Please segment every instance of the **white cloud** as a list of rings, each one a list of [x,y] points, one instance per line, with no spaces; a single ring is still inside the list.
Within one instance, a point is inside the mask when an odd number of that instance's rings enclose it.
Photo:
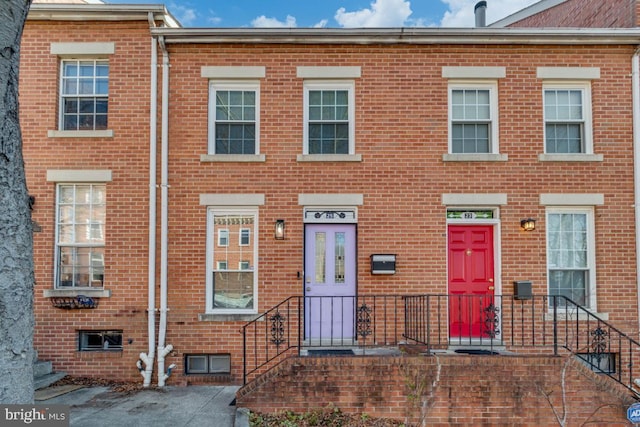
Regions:
[[[370,5],[371,9],[363,9],[353,12],[347,12],[344,7],[338,9],[334,17],[340,26],[349,28],[368,27],[402,27],[408,19],[412,12],[409,1],[403,0],[375,0]]]
[[[254,19],[250,24],[254,27],[266,27],[291,28],[297,26],[296,22],[296,18],[288,14],[285,22],[280,21],[276,18],[267,18],[264,14]]]
[[[169,4],[169,9],[177,19],[183,26],[188,26],[192,24],[197,18],[196,9],[191,8],[173,3]]]
[[[448,5],[449,10],[444,15],[439,26],[446,27],[471,27],[475,26],[475,20],[474,7],[478,0],[441,0]],[[499,20],[516,12],[538,1],[539,0],[487,0],[486,21],[487,25]]]
[[[327,19],[323,19],[317,23],[313,25],[313,28],[325,28],[328,23],[328,21]]]

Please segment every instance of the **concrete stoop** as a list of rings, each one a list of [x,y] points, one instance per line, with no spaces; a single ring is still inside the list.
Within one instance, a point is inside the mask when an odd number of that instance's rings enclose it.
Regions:
[[[64,372],[53,372],[52,363],[49,361],[41,361],[39,360],[34,363],[33,367],[34,377],[34,389],[37,390],[47,387],[68,375]]]

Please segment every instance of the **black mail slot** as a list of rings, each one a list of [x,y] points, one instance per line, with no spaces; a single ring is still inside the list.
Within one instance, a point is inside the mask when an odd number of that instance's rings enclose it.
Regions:
[[[396,270],[396,254],[372,254],[371,257],[371,274],[395,274]]]

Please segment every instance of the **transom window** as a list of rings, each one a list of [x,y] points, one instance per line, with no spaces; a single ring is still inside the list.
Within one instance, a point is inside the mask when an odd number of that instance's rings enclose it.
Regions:
[[[254,155],[258,153],[259,131],[259,83],[220,83],[212,82],[210,90],[211,105],[209,154],[247,154]]]
[[[304,154],[354,154],[354,105],[353,82],[331,83],[305,82],[305,112],[304,116],[305,122],[305,141]]]
[[[543,92],[544,100],[545,140],[545,152],[549,154],[567,154],[588,153],[592,151],[590,145],[590,95],[586,85],[546,85]]]
[[[450,153],[460,154],[497,153],[497,123],[496,114],[497,103],[496,96],[497,88],[495,84],[450,84]]]
[[[61,126],[61,130],[86,130],[90,131],[107,129],[108,120],[109,70],[109,63],[105,60],[63,60],[61,64]]]
[[[208,281],[209,286],[207,308],[210,312],[235,313],[253,313],[256,309],[257,270],[256,266],[257,254],[257,239],[250,239],[251,234],[255,235],[257,227],[257,213],[253,211],[219,211],[210,209],[208,216],[209,237],[208,252],[210,271]],[[219,245],[221,234],[226,236],[224,245]]]
[[[104,230],[106,218],[106,186],[102,184],[59,184],[57,193],[56,261],[56,288],[60,289],[84,287],[97,287],[102,288],[104,284],[104,259],[105,239]]]
[[[580,305],[595,309],[595,276],[594,272],[593,225],[592,210],[587,209],[583,210],[556,209],[547,211],[547,253],[549,294],[565,296]]]

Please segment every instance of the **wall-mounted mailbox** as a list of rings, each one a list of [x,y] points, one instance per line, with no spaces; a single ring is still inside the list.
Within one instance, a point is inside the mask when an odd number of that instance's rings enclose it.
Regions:
[[[396,254],[374,254],[370,256],[371,260],[371,274],[395,274],[396,270]]]
[[[517,300],[527,300],[532,299],[532,281],[514,281],[514,298]]]

